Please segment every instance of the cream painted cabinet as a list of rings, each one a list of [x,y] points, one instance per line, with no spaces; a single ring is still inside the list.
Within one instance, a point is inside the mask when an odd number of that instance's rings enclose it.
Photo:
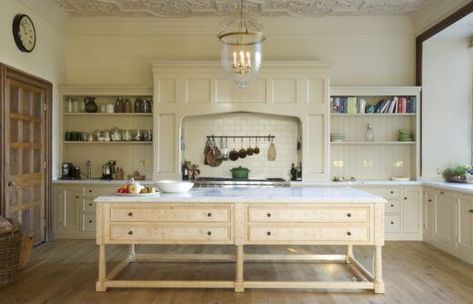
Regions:
[[[432,239],[433,231],[435,223],[435,191],[431,189],[424,188],[423,193],[423,224],[424,240]]]
[[[443,244],[448,247],[455,248],[456,244],[456,233],[455,229],[456,215],[456,199],[455,194],[450,192],[444,191],[438,191],[436,195],[435,204],[435,219],[433,235],[433,239]]]
[[[461,250],[469,251],[473,253],[473,198],[464,196],[459,197],[459,223],[458,244]]]
[[[447,191],[428,186],[423,188],[427,199],[424,203],[424,212],[427,213],[427,226],[424,227],[424,241],[457,257],[473,264],[473,195],[454,191]]]
[[[71,233],[78,233],[80,230],[80,205],[82,201],[82,187],[73,185],[55,185],[54,190],[54,234],[59,235]]]
[[[54,187],[54,220],[54,238],[94,238],[96,229],[96,208],[94,200],[97,196],[104,195],[111,195],[119,186],[86,185],[76,184],[56,184]]]
[[[395,186],[362,186],[362,190],[381,196],[388,201],[385,207],[385,238],[388,240],[422,240],[422,231],[421,226],[422,224],[420,191],[418,186]]]

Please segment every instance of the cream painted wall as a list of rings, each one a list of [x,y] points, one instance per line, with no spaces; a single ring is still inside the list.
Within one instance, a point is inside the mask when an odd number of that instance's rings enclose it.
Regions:
[[[423,68],[423,98],[422,157],[423,177],[433,177],[448,166],[458,164],[470,165],[471,161],[472,95],[473,88],[472,69],[472,49],[468,47],[469,43],[467,39],[452,39],[438,40],[432,39],[424,43]]]
[[[462,7],[468,4],[472,0],[433,0],[421,10],[413,15],[412,19],[413,19],[415,31],[416,35],[420,34],[444,19]]]
[[[38,13],[37,6],[33,3],[30,7],[31,1],[25,1],[26,4],[17,0],[2,0],[0,3],[0,41],[2,41],[0,51],[0,62],[51,82],[53,85],[53,130],[57,130],[57,114],[55,110],[57,105],[58,95],[58,84],[61,84],[65,78],[65,34],[55,25],[51,24],[52,14],[48,20]],[[11,32],[12,22],[15,15],[20,13],[24,13],[29,15],[33,20],[37,34],[37,43],[35,49],[30,53],[24,53],[18,50],[16,46]],[[56,162],[57,154],[56,141],[53,141],[53,167]],[[56,172],[54,167],[52,172]]]
[[[306,19],[292,18],[276,18],[263,20],[268,38],[265,44],[264,56],[266,60],[309,60],[331,62],[330,78],[333,85],[414,85],[414,36],[412,22],[409,16],[394,16],[392,17],[330,17]],[[152,85],[151,62],[174,60],[219,60],[219,46],[216,36],[221,18],[179,19],[181,20],[121,19],[73,18],[68,25],[67,50],[67,84],[105,84]]]

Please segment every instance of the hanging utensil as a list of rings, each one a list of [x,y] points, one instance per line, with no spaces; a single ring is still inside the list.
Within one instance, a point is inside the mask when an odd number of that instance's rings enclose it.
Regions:
[[[258,147],[258,143],[259,139],[257,136],[256,141],[255,148],[253,150],[254,154],[259,154],[260,152],[260,148]]]
[[[277,155],[276,148],[273,142],[273,140],[271,137],[271,142],[269,148],[268,147],[268,152],[267,157],[269,161],[273,161],[275,160]]]
[[[210,149],[206,155],[206,159],[210,167],[216,167],[220,166],[223,160],[220,149],[218,147],[215,141],[215,138],[212,136]]]
[[[239,158],[239,154],[237,150],[236,152],[235,145],[235,137],[233,140],[233,149],[229,154],[229,156],[230,160],[235,161]]]
[[[251,138],[249,138],[249,146],[247,150],[246,149],[246,153],[248,156],[252,156],[254,154],[254,150],[251,146]]]
[[[223,160],[226,161],[229,159],[228,142],[228,137],[225,137],[225,141],[223,151]]]
[[[207,137],[207,140],[204,147],[204,164],[207,165],[208,165],[207,159],[207,155],[210,149],[211,143],[211,141],[209,137]]]
[[[243,137],[241,141],[242,145],[242,148],[239,150],[238,154],[239,158],[243,158],[241,159],[245,158],[247,154],[246,155],[246,151],[243,147]]]

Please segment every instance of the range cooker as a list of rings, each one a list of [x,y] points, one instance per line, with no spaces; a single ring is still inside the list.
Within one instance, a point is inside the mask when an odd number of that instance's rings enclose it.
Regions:
[[[223,188],[248,187],[263,187],[267,188],[278,187],[290,187],[290,182],[282,178],[251,179],[234,179],[230,178],[208,177],[199,177],[194,181],[195,187],[202,188],[216,187]]]

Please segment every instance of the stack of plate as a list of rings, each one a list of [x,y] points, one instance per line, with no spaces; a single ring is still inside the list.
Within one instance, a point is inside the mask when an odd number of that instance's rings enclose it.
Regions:
[[[405,130],[401,129],[400,131],[399,129],[399,135],[398,140],[401,141],[412,141],[414,140],[411,133],[407,130]]]
[[[333,142],[343,142],[345,139],[345,135],[342,133],[331,133],[330,138],[332,143]]]

